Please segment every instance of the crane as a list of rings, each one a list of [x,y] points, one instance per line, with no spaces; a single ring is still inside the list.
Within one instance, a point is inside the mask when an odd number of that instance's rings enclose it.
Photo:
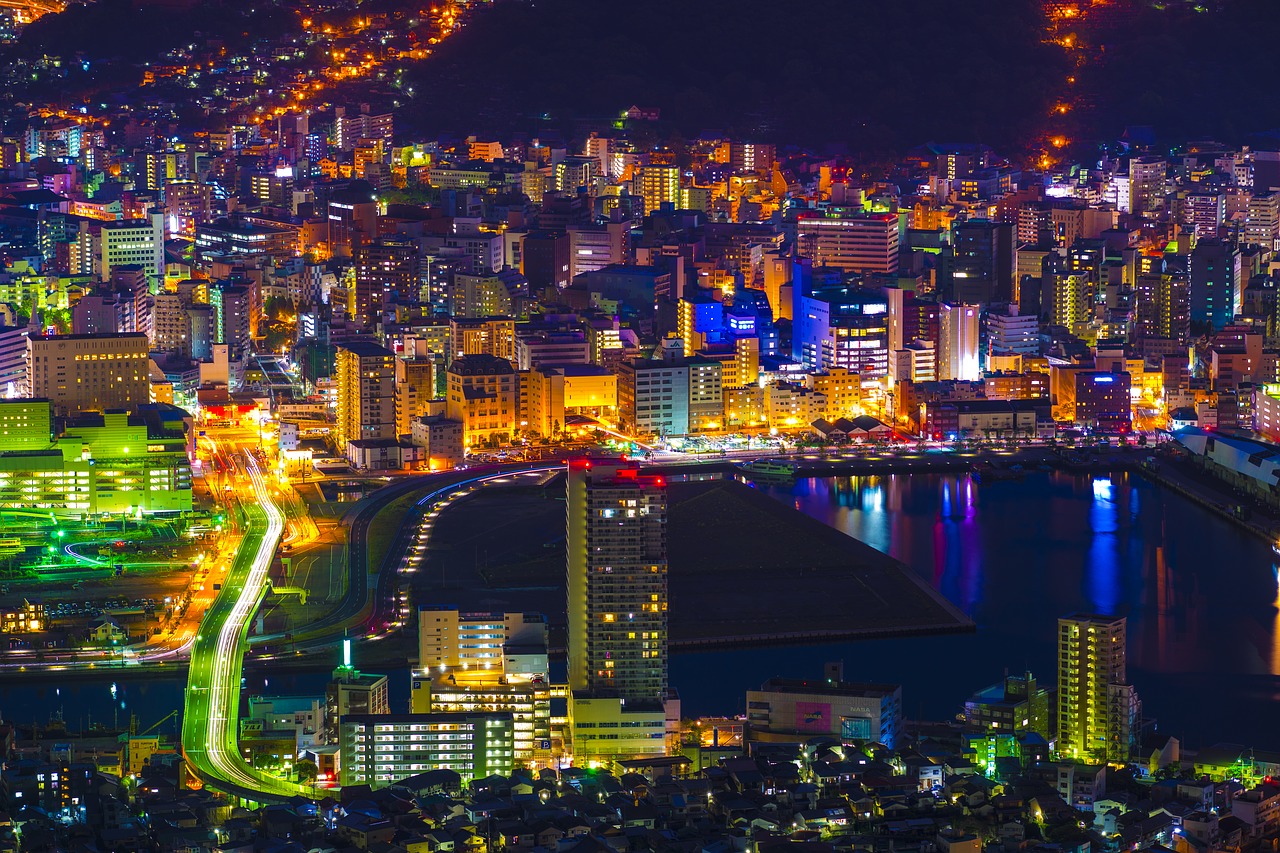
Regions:
[[[144,736],[150,733],[169,720],[178,716],[179,710],[174,710],[162,718],[147,729],[139,733],[138,728],[139,722],[136,714],[131,716],[130,727],[130,736]]]

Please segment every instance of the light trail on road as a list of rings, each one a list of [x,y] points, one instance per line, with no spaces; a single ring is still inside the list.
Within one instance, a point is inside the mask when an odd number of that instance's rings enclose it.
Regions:
[[[277,799],[308,793],[302,786],[264,774],[248,765],[240,755],[237,737],[243,660],[249,626],[268,587],[268,574],[284,529],[284,515],[272,499],[271,491],[253,455],[245,454],[245,469],[255,502],[243,504],[248,527],[220,594],[206,613],[192,650],[183,722],[182,743],[185,758],[207,784],[252,798],[255,794]]]

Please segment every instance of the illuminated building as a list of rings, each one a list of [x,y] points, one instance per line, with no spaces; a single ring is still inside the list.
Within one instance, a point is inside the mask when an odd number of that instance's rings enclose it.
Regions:
[[[589,345],[585,333],[577,329],[564,329],[549,331],[523,331],[517,334],[515,349],[516,356],[515,363],[519,370],[528,370],[545,365],[581,365],[589,363]]]
[[[422,415],[411,422],[409,435],[411,443],[422,448],[425,459],[425,467],[433,471],[454,468],[464,460],[463,423],[446,418],[441,415]]]
[[[0,326],[0,397],[11,398],[21,396],[27,390],[27,340],[29,331],[27,326]]]
[[[518,424],[519,390],[514,369],[508,360],[487,354],[457,356],[449,366],[447,373],[446,416],[450,419],[462,423],[465,447],[471,447],[496,441],[501,443],[511,439]]]
[[[776,149],[774,145],[748,142],[731,142],[729,146],[729,166],[735,173],[752,173],[767,175],[772,171],[776,158]]]
[[[939,326],[940,334],[937,351],[938,380],[976,381],[982,377],[979,362],[980,340],[980,308],[975,305],[942,303],[939,312]]]
[[[1165,210],[1165,191],[1167,163],[1164,159],[1156,157],[1134,157],[1129,164],[1129,195],[1131,212],[1144,217],[1153,218]]]
[[[690,432],[714,431],[723,428],[724,415],[722,365],[720,361],[699,356],[687,359],[689,397],[688,406],[689,428]]]
[[[618,391],[618,377],[610,371],[595,365],[551,364],[532,368],[526,375],[527,391],[521,390],[528,402],[528,429],[544,437],[557,436],[568,428],[568,416],[581,415],[612,422],[616,414]]]
[[[506,712],[512,714],[515,757],[523,761],[548,752],[550,744],[550,690],[547,680],[546,618],[539,614],[503,613],[463,613],[447,608],[421,608],[418,615],[420,672],[413,672],[411,700],[412,713]]]
[[[324,734],[326,743],[337,743],[341,725],[350,715],[377,716],[390,714],[387,676],[361,672],[350,664],[350,641],[344,641],[344,663],[334,669],[331,680],[326,687]]]
[[[681,199],[680,171],[678,166],[671,164],[649,164],[640,167],[636,179],[634,192],[642,198],[645,212],[650,213],[658,210],[664,203],[678,205]]]
[[[765,682],[759,690],[748,691],[746,695],[747,719],[752,738],[758,740],[778,740],[800,736],[831,736],[846,741],[877,742],[893,750],[900,739],[902,722],[901,689],[900,685],[845,682],[840,676],[823,681],[815,681],[775,678]]]
[[[1183,220],[1197,239],[1216,237],[1225,219],[1226,203],[1225,194],[1217,190],[1195,190],[1188,192],[1184,201]]]
[[[476,355],[488,355],[511,361],[515,360],[515,321],[508,317],[463,318],[453,317],[449,320],[450,340],[449,354],[453,357]]]
[[[576,194],[581,188],[592,189],[596,175],[600,168],[600,161],[595,157],[570,155],[562,159],[554,165],[554,185],[557,192],[565,192]]]
[[[666,483],[662,477],[641,475],[637,467],[574,460],[569,463],[567,485],[568,670],[574,755],[578,757],[659,754],[665,751],[668,625],[667,602]]]
[[[294,229],[241,221],[232,221],[223,219],[213,223],[200,223],[195,226],[194,234],[196,250],[203,255],[215,255],[294,254],[298,246],[298,232]]]
[[[0,449],[0,507],[11,509],[41,509],[65,517],[123,513],[142,514],[189,511],[192,507],[191,472],[187,452],[187,438],[178,422],[123,413],[83,414],[71,420],[55,440],[49,439],[50,410],[46,400],[0,401],[0,433]]]
[[[339,151],[352,151],[361,140],[377,140],[389,149],[393,143],[394,118],[392,113],[370,114],[368,105],[362,105],[358,114],[348,116],[344,107],[335,107],[334,141]]]
[[[837,286],[821,289],[815,295],[802,295],[793,322],[793,358],[812,370],[842,367],[859,374],[864,383],[879,381],[888,376],[889,336],[888,301],[882,292]]]
[[[1126,618],[1075,613],[1058,621],[1058,753],[1079,760],[1127,763],[1137,741],[1140,704],[1133,686],[1128,683],[1126,667]]]
[[[353,250],[355,273],[355,309],[357,316],[364,317],[381,312],[390,296],[399,301],[418,298],[419,284],[419,265],[417,247],[410,241],[382,239],[375,242],[364,243]]]
[[[1244,237],[1246,243],[1274,250],[1280,238],[1280,192],[1271,191],[1256,193],[1250,197],[1247,208]]]
[[[164,214],[154,212],[148,220],[134,220],[101,224],[97,238],[94,271],[100,280],[107,280],[116,266],[140,264],[149,276],[162,276],[164,269]]]
[[[356,440],[394,439],[396,427],[394,400],[394,354],[385,348],[367,341],[351,341],[339,345],[336,352],[334,377],[337,385],[337,412],[335,442],[339,452],[345,451],[348,442]]]
[[[834,267],[848,271],[897,274],[899,261],[899,234],[897,217],[889,214],[875,214],[866,216],[838,218],[828,218],[817,216],[806,216],[797,221],[797,248],[801,256],[812,260],[815,267]]]
[[[659,361],[634,359],[620,364],[618,368],[618,401],[620,428],[626,433],[638,436],[666,436],[683,435],[689,433],[689,371],[687,366]]]
[[[233,361],[241,361],[250,355],[254,323],[253,312],[254,289],[238,279],[228,279],[215,282],[209,286],[208,291],[211,309],[211,318],[215,325],[213,332],[213,342],[227,344],[229,357]],[[192,315],[193,328],[197,319]]]
[[[1050,730],[1050,706],[1052,691],[1040,687],[1030,672],[1020,676],[1006,676],[1003,682],[986,688],[974,694],[965,703],[965,721],[968,726],[985,733],[1022,735],[1032,731],[1049,743],[1054,735]]]
[[[680,299],[677,305],[677,334],[684,344],[684,356],[691,356],[711,343],[717,341],[723,333],[724,321],[724,309],[722,304],[712,299],[708,293],[698,290]]]
[[[852,418],[861,412],[862,389],[859,375],[844,368],[833,367],[826,371],[808,375],[806,382],[808,387],[825,398],[826,404],[823,417],[830,422],[840,418]]]
[[[905,345],[902,349],[889,353],[889,380],[894,385],[900,382],[929,382],[937,380],[938,354],[934,343],[930,341],[914,340]]]
[[[332,257],[351,257],[355,248],[376,237],[378,208],[376,198],[371,192],[360,189],[347,189],[334,193],[329,199],[326,216],[328,249]]]
[[[396,358],[394,365],[394,387],[396,436],[410,435],[412,421],[428,412],[429,404],[436,396],[436,363],[434,358],[428,357]]]
[[[1025,357],[1038,355],[1040,347],[1038,318],[1033,314],[1021,314],[1016,304],[1012,304],[1002,311],[990,311],[986,319],[989,356],[1021,355]]]
[[[828,401],[824,394],[799,384],[787,382],[774,382],[764,388],[763,410],[766,422],[772,427],[780,429],[791,429],[808,427],[815,421],[824,417],[828,409]]]
[[[494,316],[511,316],[517,313],[517,302],[527,295],[526,281],[521,273],[513,269],[505,269],[500,271],[471,274],[459,272],[455,274],[449,292],[450,316],[462,318],[482,318]]]
[[[29,338],[27,388],[31,397],[50,399],[57,414],[131,408],[150,401],[148,343],[146,334],[129,333],[116,335],[72,335]]]
[[[351,715],[342,719],[340,744],[340,776],[342,786],[363,785],[379,788],[429,770],[446,769],[456,771],[465,782],[493,775],[509,776],[514,766],[513,720],[511,713],[448,713],[438,714]]]
[[[631,221],[618,220],[596,225],[569,225],[568,230],[570,245],[570,279],[584,272],[593,272],[612,264],[624,264],[630,255],[630,237]]]
[[[0,452],[24,450],[46,450],[52,446],[52,408],[49,400],[42,399],[16,399],[0,401]]]
[[[1190,321],[1219,331],[1230,325],[1241,311],[1243,303],[1243,287],[1240,250],[1222,240],[1209,238],[1198,241],[1190,256]]]

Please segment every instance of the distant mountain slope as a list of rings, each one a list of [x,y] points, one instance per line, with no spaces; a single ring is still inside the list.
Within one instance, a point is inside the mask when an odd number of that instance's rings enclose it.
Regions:
[[[916,143],[931,137],[981,139],[997,144],[1017,140],[1047,112],[1051,83],[1066,74],[1061,50],[1043,44],[1039,0],[984,0],[980,4],[940,0],[811,0],[791,4],[774,0],[650,0],[632,3],[591,0],[507,1],[478,14],[471,26],[448,41],[420,71],[415,117],[424,131],[535,129],[544,116],[553,128],[577,118],[610,118],[632,104],[661,108],[663,122],[685,134],[713,128],[802,143],[835,143],[874,148]]]

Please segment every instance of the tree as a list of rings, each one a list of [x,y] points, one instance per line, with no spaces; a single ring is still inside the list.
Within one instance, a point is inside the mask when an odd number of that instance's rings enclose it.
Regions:
[[[315,762],[309,759],[301,759],[294,765],[298,778],[299,784],[310,784],[314,783],[318,776],[318,768]]]

